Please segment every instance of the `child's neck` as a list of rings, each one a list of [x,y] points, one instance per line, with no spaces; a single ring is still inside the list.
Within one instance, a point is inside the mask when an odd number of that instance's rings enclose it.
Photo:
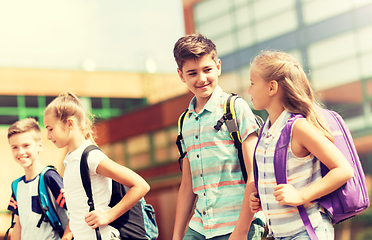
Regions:
[[[81,134],[74,134],[76,135],[72,138],[71,139],[69,143],[68,144],[68,148],[69,152],[73,152],[74,151],[79,147],[86,141],[85,137]]]
[[[208,98],[197,98],[195,103],[194,108],[195,112],[198,113],[202,110],[207,103],[210,98],[210,97]]]
[[[45,166],[42,164],[37,160],[33,163],[33,164],[26,168],[24,168],[25,172],[25,180],[28,181],[33,179],[43,170]]]
[[[279,117],[285,109],[283,108],[285,107],[279,107],[277,108],[271,109],[267,109],[269,120],[269,126],[270,128],[272,124],[275,123],[275,122]]]

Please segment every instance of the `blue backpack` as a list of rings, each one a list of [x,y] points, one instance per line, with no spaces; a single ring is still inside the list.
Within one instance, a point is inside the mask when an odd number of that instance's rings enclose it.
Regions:
[[[320,110],[331,129],[334,140],[334,144],[343,154],[354,170],[354,177],[338,189],[331,193],[322,197],[317,200],[323,207],[331,217],[333,225],[351,218],[367,209],[370,203],[366,183],[365,176],[350,132],[341,116],[336,112],[325,109]],[[290,135],[292,126],[296,119],[305,117],[298,114],[293,114],[287,122],[283,129],[276,145],[274,157],[274,168],[277,184],[287,184],[287,154],[290,141]],[[309,235],[312,240],[318,239],[312,226],[304,206],[297,206],[298,210],[302,220]],[[254,155],[254,161],[253,165],[256,189],[258,189],[258,172],[256,159]],[[321,163],[321,172],[322,176],[326,175],[329,171],[325,165]],[[258,142],[262,136],[260,131]]]
[[[158,236],[158,229],[155,217],[155,212],[153,208],[149,203],[148,205],[143,197],[139,202],[138,202],[130,209],[110,224],[113,227],[119,230],[121,238],[125,239],[150,240],[156,240]],[[89,145],[84,151],[81,158],[80,169],[81,179],[88,199],[89,211],[95,210],[92,194],[91,181],[89,173],[89,168],[87,163],[87,159],[90,151],[96,149],[101,150],[95,145]],[[113,180],[112,181],[112,193],[109,206],[112,207],[116,205],[123,197],[129,189],[129,188]],[[96,227],[95,231],[97,240],[101,240],[100,229]]]
[[[64,233],[64,229],[63,229],[61,221],[56,211],[55,206],[51,198],[50,193],[48,187],[46,183],[45,174],[48,170],[56,171],[55,166],[46,166],[39,175],[38,192],[38,197],[40,205],[42,210],[42,214],[37,226],[39,229],[43,221],[49,222],[55,231],[62,237]],[[12,182],[11,186],[16,200],[17,198],[17,189],[19,181],[25,176],[22,176]],[[15,222],[14,221],[14,211],[12,215],[11,225],[4,236],[4,239],[7,239],[10,229],[14,227]]]

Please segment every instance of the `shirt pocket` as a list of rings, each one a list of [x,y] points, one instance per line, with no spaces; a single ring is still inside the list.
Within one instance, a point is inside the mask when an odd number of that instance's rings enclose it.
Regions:
[[[32,212],[39,214],[42,214],[42,210],[40,204],[38,196],[32,196],[32,203],[31,201],[32,208]]]

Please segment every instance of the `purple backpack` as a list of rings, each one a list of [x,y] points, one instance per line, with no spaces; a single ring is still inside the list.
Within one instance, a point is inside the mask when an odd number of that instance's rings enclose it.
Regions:
[[[327,211],[331,217],[333,225],[353,217],[359,213],[367,209],[370,203],[364,173],[350,132],[341,116],[337,113],[326,109],[322,109],[322,113],[332,132],[335,146],[340,150],[349,162],[354,170],[354,177],[338,189],[331,193],[322,197],[317,200]],[[296,119],[305,117],[301,115],[292,114],[282,131],[276,146],[274,157],[274,168],[277,184],[287,184],[287,154],[292,126]],[[311,239],[313,240],[318,239],[303,205],[297,207],[302,220]],[[254,157],[253,167],[254,171],[255,185],[257,190],[258,172],[256,158]],[[321,173],[323,177],[329,171],[325,165],[321,163]],[[258,138],[258,143],[261,137],[261,131]]]

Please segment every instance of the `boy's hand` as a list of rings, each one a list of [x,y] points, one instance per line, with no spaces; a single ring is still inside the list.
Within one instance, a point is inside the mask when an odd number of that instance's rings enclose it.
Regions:
[[[273,194],[278,202],[280,206],[287,205],[292,206],[296,206],[303,205],[304,203],[303,197],[300,191],[296,190],[292,185],[288,184],[279,184],[274,188],[274,192]]]
[[[100,226],[109,224],[110,223],[109,218],[107,213],[102,213],[101,211],[95,210],[93,211],[92,211],[87,214],[86,213],[85,219],[86,223],[93,229],[94,229]]]
[[[63,240],[70,240],[74,237],[73,236],[71,232],[64,234],[62,238],[60,239]]]
[[[250,199],[250,207],[252,212],[255,213],[261,210],[262,210],[262,208],[260,200],[258,197],[258,196],[257,192],[253,192],[250,196],[249,201]]]

